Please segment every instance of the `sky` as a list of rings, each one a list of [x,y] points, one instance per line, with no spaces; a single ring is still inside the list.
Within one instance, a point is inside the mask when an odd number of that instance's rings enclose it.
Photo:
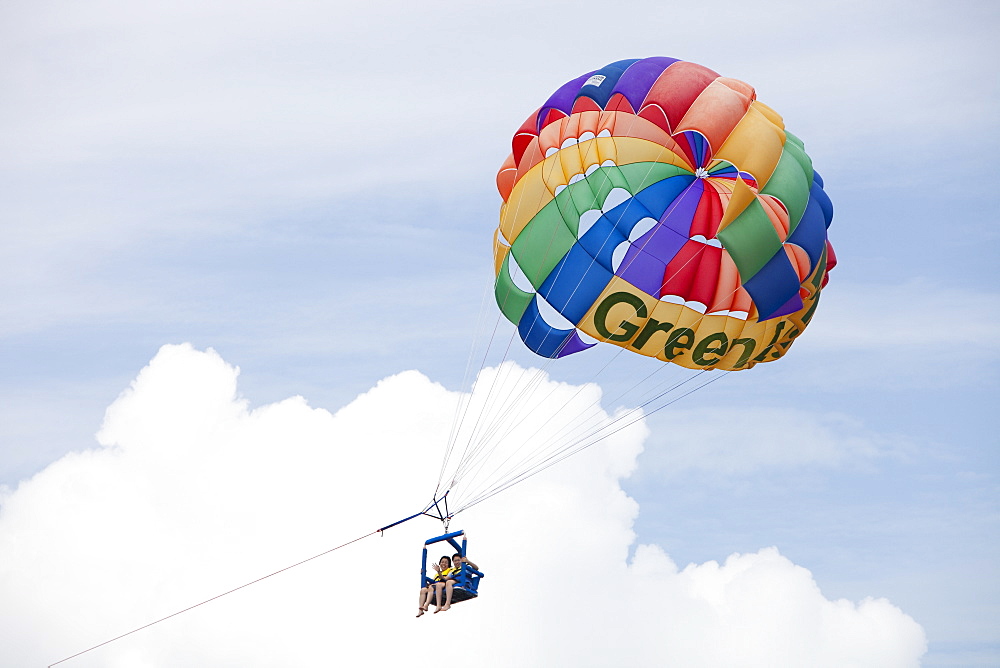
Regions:
[[[17,648],[15,665],[43,665],[418,511],[432,490],[492,271],[491,240],[500,202],[493,179],[523,118],[564,81],[621,58],[663,55],[690,60],[751,84],[805,144],[836,208],[831,237],[839,259],[814,322],[785,359],[722,379],[602,444],[470,510],[463,519],[487,574],[482,598],[449,611],[499,662],[519,647],[538,665],[614,665],[622,655],[637,665],[734,665],[731,650],[751,665],[987,666],[1000,664],[1000,502],[995,424],[1000,298],[995,286],[998,239],[991,155],[998,149],[997,7],[979,2],[781,3],[458,3],[180,2],[152,6],[86,0],[74,4],[8,1],[0,11],[0,231],[0,556],[1,645]],[[357,654],[386,627],[417,642],[440,617],[409,621],[420,542],[441,527],[420,519],[111,645],[75,665],[174,665],[196,658],[205,665],[294,665]],[[602,353],[545,369],[552,383],[587,388]],[[538,598],[513,595],[535,556],[558,562],[562,578],[537,584]],[[617,389],[643,367],[636,359],[601,377],[607,413],[618,411]],[[371,560],[386,577],[368,589],[341,580]],[[598,631],[628,622],[630,642]],[[527,352],[513,352],[520,369],[539,365]]]

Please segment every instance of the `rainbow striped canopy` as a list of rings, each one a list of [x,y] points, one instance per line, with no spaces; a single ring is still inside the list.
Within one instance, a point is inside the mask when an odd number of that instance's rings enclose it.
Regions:
[[[496,301],[530,350],[549,358],[576,353],[601,341],[693,369],[742,369],[781,357],[810,321],[835,258],[826,234],[834,211],[800,139],[785,130],[781,116],[759,101],[752,86],[695,64],[665,57],[618,61],[565,83],[515,132],[512,151],[496,177],[503,203],[494,242]]]

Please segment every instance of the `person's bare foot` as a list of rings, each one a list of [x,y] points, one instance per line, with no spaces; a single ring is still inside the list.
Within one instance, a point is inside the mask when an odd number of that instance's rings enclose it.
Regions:
[[[426,611],[425,609],[421,608],[420,608],[418,613],[415,617],[419,617],[423,615]]]
[[[441,608],[440,611],[446,611],[450,609],[450,604]]]

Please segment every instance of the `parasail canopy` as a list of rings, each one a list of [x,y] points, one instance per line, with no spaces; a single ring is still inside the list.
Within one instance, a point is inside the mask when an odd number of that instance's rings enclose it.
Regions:
[[[496,177],[503,203],[494,241],[496,303],[530,350],[547,358],[563,357],[603,342],[689,368],[738,370],[780,358],[809,323],[835,258],[826,234],[834,211],[800,139],[785,130],[781,116],[759,101],[752,86],[693,63],[662,57],[618,61],[561,85],[514,133],[512,151]]]

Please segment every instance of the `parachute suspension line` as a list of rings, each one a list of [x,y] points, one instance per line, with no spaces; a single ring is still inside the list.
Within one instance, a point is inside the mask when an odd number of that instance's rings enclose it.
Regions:
[[[475,443],[467,452],[457,467],[452,480],[452,485],[457,484],[467,472],[470,466],[483,464],[493,449],[499,446],[495,441],[496,433],[506,424],[508,430],[512,428],[511,421],[507,419],[511,414],[532,398],[535,390],[544,378],[548,367],[552,362],[551,358],[532,372],[524,386],[517,392],[505,392],[507,381],[511,373],[509,367],[501,369],[494,378],[495,381],[503,374],[503,381],[499,392],[499,396],[514,396],[514,400],[491,402],[495,385],[494,381],[485,402],[484,411],[479,422],[476,426],[478,433],[474,433],[469,440],[470,445]],[[490,415],[486,412],[494,406],[498,406],[495,415]],[[482,454],[484,450],[488,451],[486,455]],[[492,441],[494,446],[488,448]]]
[[[579,385],[573,395],[563,402],[562,406],[552,411],[557,414],[564,411],[582,392],[587,385]],[[593,377],[596,380],[615,362],[625,349],[619,347],[612,357]],[[612,402],[616,401],[633,389],[655,374],[661,372],[667,365],[659,365],[656,369],[629,389],[619,394]],[[530,417],[544,402],[556,390],[553,387],[546,396],[536,404],[525,418]],[[597,399],[576,415],[581,415],[601,403],[602,399]],[[525,443],[529,441],[541,431],[542,426],[539,426],[532,434],[525,439]],[[511,425],[506,433],[508,434],[514,429]]]
[[[485,367],[488,356],[493,343],[493,337],[495,336],[497,327],[498,327],[502,316],[498,315],[496,323],[493,333],[490,338],[490,341],[485,350],[482,361],[479,367],[479,372],[481,373]],[[513,343],[513,337],[517,330],[516,329],[512,332],[510,342],[509,340],[500,363],[506,360],[510,352],[511,343]],[[467,413],[466,409],[462,414],[458,427],[455,432],[456,438],[464,423]],[[519,199],[513,215],[516,216],[522,203]],[[541,201],[544,196],[544,192],[539,192],[538,199],[536,206],[541,203]],[[504,297],[505,303],[500,305],[501,307],[501,314],[504,312],[502,307],[506,305],[506,301],[510,296],[509,294]],[[550,164],[549,169],[551,170],[555,168],[555,164],[554,162]],[[475,433],[479,419],[477,419],[477,423],[473,428],[473,433]],[[474,397],[470,395],[469,402],[470,404]],[[488,394],[486,403],[488,404],[490,394]],[[444,480],[444,475],[442,471],[441,480]],[[466,442],[466,449],[468,448],[469,442]],[[446,463],[442,468],[443,470],[446,466]],[[467,403],[466,408],[467,410],[468,405]],[[464,453],[462,459],[464,459]]]
[[[524,403],[532,399],[538,385],[545,376],[548,367],[555,359],[546,359],[540,368],[536,368],[523,387],[516,392],[500,392],[501,395],[516,396],[514,400],[503,403],[497,413],[488,417],[492,422],[470,441],[478,441],[463,460],[453,479],[453,484],[458,484],[470,469],[474,476],[477,471],[482,468],[494,450],[500,446],[504,437],[517,426],[517,422],[507,419],[512,412],[521,408]],[[504,381],[501,389],[505,389],[509,371],[505,369]],[[498,438],[497,434],[502,427],[504,431]],[[538,408],[537,402],[529,414]],[[492,403],[489,399],[487,405]]]
[[[521,440],[520,444],[501,462],[497,466],[490,478],[495,478],[508,462],[530,444],[545,425],[540,425],[532,434]],[[527,420],[544,405],[547,399],[556,391],[557,387],[553,386],[545,396],[536,401],[533,407],[523,416],[523,420]],[[491,451],[484,456],[475,468],[476,473],[467,483],[470,488],[474,488],[478,472],[481,472],[487,458],[501,443],[496,443]],[[562,414],[577,396],[585,389],[586,385],[580,385],[571,397],[565,401],[561,407],[554,410],[553,414]],[[594,376],[595,380],[603,374],[625,350],[617,347],[617,351]],[[496,439],[502,442],[519,424],[513,421],[507,421],[505,431]],[[586,413],[592,407],[601,403],[600,398],[578,413],[580,414]],[[659,365],[652,375],[661,371],[667,365]]]
[[[452,434],[449,439],[449,444],[442,466],[436,491],[439,491],[451,455],[456,445],[459,432],[464,424],[468,409],[475,397],[474,392],[469,392],[469,396],[464,403],[464,407],[456,411],[456,416],[461,412],[461,417],[457,422],[457,427],[453,427]],[[476,447],[469,452],[470,446],[475,442],[485,416],[483,412],[479,412],[472,429],[472,434],[466,441],[465,447],[459,461],[462,462],[471,456],[475,456]],[[504,304],[501,304],[501,313],[497,316],[492,333],[479,366],[480,374],[485,367],[502,315]],[[507,359],[517,330],[515,328],[511,334],[501,359],[499,366]],[[493,382],[484,402],[484,408],[493,405],[492,398],[498,376],[494,376]],[[537,370],[539,381],[545,375],[545,368]],[[490,290],[484,292],[484,304],[486,300],[485,296]],[[504,416],[498,416],[494,421],[498,421]],[[454,480],[448,488],[454,485]],[[551,364],[551,359],[546,361]],[[509,294],[505,299],[509,298]]]
[[[639,416],[608,433],[588,441],[582,441],[571,451],[565,452],[556,458],[550,458],[532,470],[524,473],[504,484],[496,487],[480,495],[471,501],[465,503],[456,510],[455,514],[468,509],[488,499],[562,461],[567,458],[572,456],[610,436],[663,409],[691,394],[731,373],[729,369],[719,375],[715,376],[704,383],[698,386],[645,414]]]
[[[568,448],[564,448],[563,452],[553,464],[573,455],[582,450],[664,409],[690,395],[730,374],[731,370],[726,370],[721,373],[712,377],[699,385],[694,387],[645,413],[641,413],[627,422],[585,444],[567,452]],[[628,411],[611,421],[607,426],[610,427],[624,421],[631,415],[635,415],[642,408],[653,403],[654,400],[661,397],[656,397],[644,405]],[[697,375],[687,379],[672,388],[668,392],[687,383],[704,374],[706,371],[699,371]]]
[[[464,405],[461,418],[455,433],[456,442],[467,417],[469,408],[477,398],[478,386],[471,387]],[[495,338],[496,331],[499,326],[502,315],[498,315],[487,347],[484,353],[477,376],[477,380],[486,365],[488,356]],[[468,455],[469,447],[472,441],[472,437],[465,439],[465,444],[459,462],[464,461]],[[472,428],[473,435],[477,432],[483,417],[482,410],[476,416]],[[489,398],[491,395],[498,376],[494,376],[490,389],[484,402],[484,406],[489,406]],[[510,349],[514,332],[508,340],[504,355],[505,359]]]
[[[472,433],[466,441],[465,447],[459,462],[459,471],[464,461],[475,457],[477,451],[482,445],[472,446],[472,444],[484,438],[479,430],[484,428],[488,434],[491,430],[491,422],[499,424],[505,416],[505,414],[498,415],[490,418],[488,411],[494,404],[493,397],[497,382],[502,377],[501,388],[506,382],[506,376],[510,373],[509,369],[504,369],[503,364],[509,356],[517,329],[513,329],[511,333],[499,364],[499,372],[494,376],[483,404],[484,410],[478,413],[472,428]],[[480,374],[485,367],[494,338],[502,316],[498,315],[489,343],[486,348],[483,358],[479,368]],[[455,441],[464,423],[468,408],[476,397],[473,390],[468,398],[458,427],[455,431]],[[535,368],[535,385],[540,382],[552,361],[550,358],[541,368]],[[444,478],[443,473],[447,465],[447,460],[442,466],[442,472],[438,484],[439,491],[441,482]],[[448,485],[449,490],[455,484],[454,480]],[[501,314],[503,310],[504,304],[501,304]],[[534,323],[527,333],[530,334]],[[484,420],[487,426],[483,428]],[[502,410],[504,404],[500,404]]]
[[[450,489],[455,485],[457,472],[468,459],[475,455],[477,435],[482,427],[483,423],[488,417],[487,412],[493,405],[491,401],[498,382],[503,374],[510,373],[501,365],[491,380],[490,386],[483,401],[482,408],[476,416],[475,421],[472,426],[470,435],[465,444],[457,469],[448,487]],[[508,342],[504,355],[505,359],[509,352],[512,341],[512,337]],[[469,399],[469,403],[476,399],[474,390]],[[506,382],[504,378],[501,382],[501,387]]]
[[[705,373],[700,371],[664,391],[641,405],[624,412],[610,421],[598,426],[589,426],[583,430],[572,428],[568,435],[565,428],[561,432],[552,435],[532,452],[502,473],[498,470],[487,483],[479,486],[470,496],[474,497],[482,493],[480,490],[489,490],[498,487],[506,488],[508,482],[517,479],[565,452],[574,448],[580,443],[593,439],[588,445],[595,443],[617,432],[617,429],[607,434],[600,433],[639,413],[644,408]],[[661,410],[662,406],[645,414],[641,414],[629,424]],[[665,404],[665,406],[709,383],[705,383],[698,387]],[[565,442],[562,446],[553,448]]]
[[[480,435],[481,440],[492,438],[501,427],[505,425],[509,427],[510,421],[506,419],[510,413],[530,398],[533,391],[544,377],[545,373],[553,360],[549,359],[537,368],[527,382],[527,387],[518,392],[514,401],[503,404],[493,419],[483,430]],[[510,373],[506,372],[503,384],[505,386]],[[508,392],[505,396],[512,394]]]
[[[470,348],[459,396],[459,403],[453,416],[445,454],[442,463],[437,484],[435,488],[434,497],[439,492],[448,464],[455,447],[460,427],[463,422],[471,400],[471,390],[472,382],[470,374],[479,336],[475,335]],[[480,327],[486,328],[486,306],[491,290],[488,288],[484,290],[477,319],[477,334]],[[488,354],[497,331],[502,314],[498,314],[484,352],[484,357],[479,366],[480,373],[485,365],[485,360]]]
[[[474,489],[488,488],[498,479],[503,479],[531,467],[534,461],[545,457],[551,450],[553,445],[570,440],[574,441],[596,432],[600,427],[592,422],[599,417],[592,414],[587,422],[579,423],[572,415],[567,419],[567,423],[557,432],[551,435],[541,446],[535,445],[530,455],[521,455],[520,459],[512,464],[511,460],[520,454],[523,449],[531,445],[541,426],[530,436],[523,439],[517,449],[495,467],[486,481],[477,483],[479,475],[474,475],[464,486],[463,495],[475,495]],[[476,469],[482,469],[485,462],[491,452],[477,462]],[[578,413],[581,415],[602,401],[597,399],[586,408]],[[659,365],[654,373],[659,373],[668,368],[667,365]],[[553,414],[566,414],[565,407],[557,410]],[[580,386],[574,396],[578,396],[585,388]],[[672,388],[659,394],[662,396],[670,392]],[[620,396],[628,394],[631,389],[623,391]],[[508,432],[515,427],[508,425]],[[635,385],[643,385],[643,380]]]
[[[524,403],[532,399],[540,382],[544,377],[544,373],[535,373],[529,380],[528,384],[517,393],[517,399],[507,404],[501,413],[487,431],[483,434],[476,448],[464,462],[461,468],[456,471],[455,483],[461,482],[465,483],[465,477],[471,475],[474,481],[495,450],[501,446],[504,440],[520,422],[505,418],[511,414],[519,410]],[[541,404],[537,403],[524,417],[526,419]]]
[[[503,411],[496,417],[495,422],[497,426],[503,424],[503,419],[513,410],[518,407],[514,404],[509,404],[506,410]],[[481,437],[485,440],[491,438],[496,431],[496,427],[495,429],[485,431]],[[597,188],[593,183],[588,181],[588,184],[595,196],[593,201],[595,205],[600,203],[596,200]],[[550,239],[545,251],[544,257],[547,258],[552,250],[552,239]],[[538,380],[535,384],[539,383],[544,374],[545,373],[538,373]],[[588,152],[594,148],[594,144],[592,142],[588,144]],[[550,165],[551,165],[550,169],[555,169],[556,162],[551,160]],[[570,205],[575,207],[575,203],[571,198],[568,201]],[[535,323],[532,323],[532,324],[528,332],[529,336]],[[550,359],[546,361],[546,367],[553,361]],[[470,455],[475,456],[476,452],[475,448]],[[583,156],[582,159],[585,164],[586,161],[586,156]],[[557,206],[559,206],[559,199],[555,200]],[[542,195],[540,192],[539,197],[539,205]],[[518,199],[518,206],[520,206],[522,202]],[[539,369],[539,371],[544,372],[547,369]],[[609,179],[605,175],[605,183]],[[505,351],[504,360],[508,356]],[[568,340],[563,342],[564,346],[568,341]],[[556,351],[557,356],[560,351]],[[472,440],[476,440],[474,436]],[[513,341],[513,336],[510,340]]]
[[[486,445],[486,435],[495,432],[495,427],[491,429],[492,424],[487,421],[487,426],[483,428],[483,420],[488,417],[485,409],[491,406],[493,394],[496,387],[496,382],[500,374],[494,377],[484,403],[484,409],[477,417],[470,436],[466,442],[456,474],[460,474],[464,462],[475,457],[478,452]],[[502,363],[507,360],[517,329],[515,328],[512,333],[499,365],[502,367]],[[542,369],[536,369],[535,375],[538,379],[533,383],[537,385],[545,375],[548,366],[553,360],[548,359]],[[502,424],[502,420],[510,411],[504,411],[501,403],[500,415],[491,418],[494,424]],[[484,369],[489,350],[489,345],[480,367],[480,372]],[[462,429],[467,413],[463,411],[463,415],[456,433]],[[552,161],[542,169],[555,170],[556,162]],[[536,207],[540,204],[545,192],[540,190]],[[438,489],[440,489],[440,483],[444,477],[443,473],[447,465],[447,461],[442,467],[442,473],[440,477]],[[551,239],[549,246],[546,250],[546,258],[551,250]],[[447,488],[451,489],[456,482],[454,476],[452,482]],[[469,401],[466,405],[466,409],[475,397],[470,395]],[[527,333],[529,336],[534,326],[534,322]],[[523,201],[519,200],[517,206],[521,206]],[[500,318],[498,316],[496,325],[499,325]],[[549,178],[543,177],[543,181],[547,182]],[[515,209],[514,214],[516,218],[517,209]],[[493,339],[489,340],[491,347]],[[508,294],[504,299],[510,298]],[[502,308],[505,304],[501,304],[501,313]],[[508,409],[514,409],[510,405]]]
[[[495,467],[493,471],[484,482],[478,483],[481,488],[487,488],[493,485],[495,480],[507,478],[512,472],[531,467],[533,460],[544,456],[548,449],[561,442],[583,438],[601,429],[594,422],[601,418],[591,410],[603,403],[600,396],[581,410],[575,412],[558,431],[550,435],[546,440],[532,448],[532,452],[522,456],[522,451],[533,443],[534,439],[546,425],[540,425],[500,462]],[[657,365],[655,370],[629,388],[621,392],[608,403],[615,403],[635,389],[645,384],[651,377],[668,369],[668,365]],[[573,395],[551,412],[557,415],[564,414],[567,408],[585,389],[586,385],[579,385]],[[557,388],[553,387],[547,396],[538,401],[535,406],[524,418],[528,419]],[[620,349],[605,366],[595,375],[595,380],[625,349]],[[477,477],[473,476],[467,484],[470,490],[477,488]],[[502,438],[509,435],[517,425],[511,423]],[[663,396],[688,381],[683,381],[658,396]],[[576,418],[585,414],[590,414],[583,422],[578,422]],[[486,460],[479,464],[480,471]],[[511,463],[519,455],[521,458]]]

